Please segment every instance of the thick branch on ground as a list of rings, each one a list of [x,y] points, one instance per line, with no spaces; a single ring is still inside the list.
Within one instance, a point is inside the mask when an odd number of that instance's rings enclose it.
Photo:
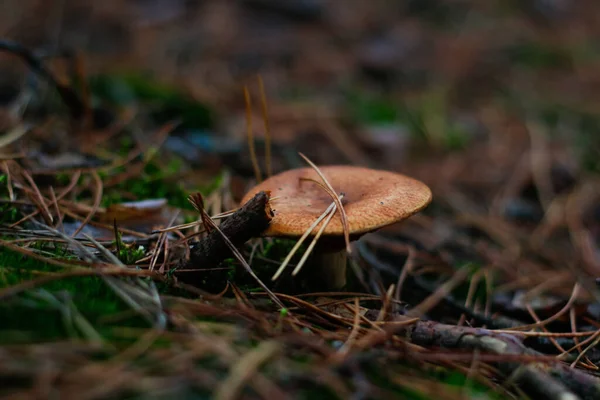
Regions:
[[[566,365],[557,361],[556,363],[533,363],[525,364],[514,362],[501,362],[496,365],[507,375],[514,378],[515,382],[533,398],[540,398],[552,400],[580,399],[585,400],[600,399],[600,380],[582,371],[570,368]],[[542,354],[523,345],[519,339],[513,335],[496,333],[487,329],[463,327],[443,324],[431,321],[426,321],[417,323],[406,331],[413,343],[423,346],[430,346],[450,348],[476,349],[501,355],[523,355],[542,356]]]
[[[230,240],[237,247],[239,247],[252,238],[259,236],[268,226],[272,218],[273,214],[269,204],[269,195],[265,192],[260,192],[224,221],[223,221],[219,228]],[[192,247],[190,254],[190,260],[181,268],[190,269],[210,268],[225,259],[232,256],[231,251],[219,232],[214,230]]]

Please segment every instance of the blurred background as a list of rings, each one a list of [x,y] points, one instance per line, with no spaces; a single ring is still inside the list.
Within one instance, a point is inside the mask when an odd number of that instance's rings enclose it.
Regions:
[[[258,153],[262,158],[264,133],[259,76],[264,80],[273,145],[273,163],[275,172],[304,165],[296,153],[301,150],[318,164],[350,163],[403,172],[423,180],[433,188],[436,200],[429,214],[472,214],[503,218],[531,229],[544,221],[552,207],[565,211],[564,194],[595,181],[600,167],[599,103],[600,75],[600,4],[595,1],[543,0],[494,1],[446,0],[295,0],[106,0],[101,2],[69,1],[3,0],[0,15],[0,34],[29,48],[45,60],[59,80],[73,85],[92,111],[94,124],[77,130],[46,116],[59,110],[67,114],[51,89],[14,56],[4,52],[0,59],[0,101],[5,105],[23,104],[23,93],[36,93],[27,97],[24,118],[40,122],[27,149],[37,169],[102,162],[89,157],[100,149],[114,153],[132,147],[131,137],[121,139],[117,147],[101,147],[119,137],[117,128],[135,121],[130,133],[134,144],[156,140],[155,132],[173,120],[179,124],[161,144],[156,169],[170,172],[176,186],[203,187],[224,169],[230,172],[233,197],[239,200],[253,174],[247,146],[243,87],[247,85],[252,101],[252,118]],[[124,198],[165,197],[173,204],[185,203],[185,191],[160,186],[133,190]],[[593,188],[582,195],[581,212],[595,236],[600,214]],[[598,256],[588,254],[589,268],[597,267]],[[147,166],[128,175],[149,174]],[[565,220],[552,219],[552,229]],[[109,189],[104,201],[111,202]]]
[[[436,151],[437,163],[431,168],[450,173],[443,165],[446,153],[467,150],[492,139],[497,141],[487,160],[498,168],[509,168],[515,162],[501,163],[504,155],[516,156],[530,146],[527,124],[536,124],[541,135],[565,141],[577,155],[573,168],[598,169],[597,119],[599,72],[598,25],[600,6],[594,1],[544,0],[497,1],[441,0],[371,1],[339,0],[107,0],[102,2],[62,0],[3,0],[0,16],[1,35],[43,53],[80,52],[97,104],[110,102],[133,107],[140,91],[153,92],[171,85],[207,108],[206,114],[176,104],[151,92],[145,94],[165,109],[162,117],[183,118],[189,128],[200,129],[216,140],[219,151],[233,150],[245,133],[242,86],[247,84],[254,97],[256,135],[263,133],[256,77],[259,73],[265,82],[275,144],[306,152],[320,163],[369,163],[402,169],[418,148]],[[27,81],[28,69],[12,56],[1,55],[2,101],[7,102]],[[299,160],[281,149],[279,170]],[[209,139],[200,135],[194,139],[207,145]]]

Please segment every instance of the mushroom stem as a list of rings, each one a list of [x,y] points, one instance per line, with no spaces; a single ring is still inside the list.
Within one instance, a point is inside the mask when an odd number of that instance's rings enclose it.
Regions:
[[[343,288],[346,284],[346,276],[347,256],[346,249],[336,251],[317,251],[313,253],[313,271],[318,282],[322,282],[321,286],[326,290],[338,290]]]

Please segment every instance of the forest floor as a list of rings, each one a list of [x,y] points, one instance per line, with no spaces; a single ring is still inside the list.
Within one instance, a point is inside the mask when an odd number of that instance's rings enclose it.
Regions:
[[[149,398],[232,399],[236,398],[591,399],[600,399],[600,146],[600,90],[599,6],[595,2],[545,1],[407,1],[400,5],[385,1],[160,1],[109,0],[93,7],[65,1],[9,1],[0,7],[0,292],[0,398]],[[247,133],[249,120],[261,174],[307,166],[299,152],[319,165],[348,164],[398,172],[419,179],[431,188],[434,200],[422,213],[353,241],[345,290],[315,293],[308,279],[295,279],[288,273],[275,282],[271,277],[296,242],[287,239],[255,238],[240,246],[241,260],[228,253],[223,261],[185,272],[181,265],[203,234],[201,216],[188,198],[200,192],[207,213],[213,216],[235,209],[256,180]],[[255,276],[242,266],[247,261]]]

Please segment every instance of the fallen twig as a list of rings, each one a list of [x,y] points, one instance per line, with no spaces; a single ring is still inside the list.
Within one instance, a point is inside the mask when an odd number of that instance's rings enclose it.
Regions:
[[[273,215],[269,203],[269,195],[265,192],[260,192],[237,211],[221,223],[220,229],[235,246],[239,247],[252,238],[259,236],[268,226]],[[193,269],[208,268],[217,264],[226,258],[231,257],[231,251],[218,231],[212,230],[207,236],[192,246],[190,253],[190,259],[180,268]]]
[[[537,363],[527,364],[512,362],[497,362],[498,367],[507,375],[512,375],[522,388],[534,398],[555,399],[600,399],[600,380],[588,374],[575,369],[571,369],[568,365],[558,362],[550,364]],[[498,334],[486,329],[463,327],[443,324],[432,321],[420,321],[404,330],[413,343],[423,346],[430,346],[467,349],[477,349],[501,355],[530,355],[543,356],[542,354],[524,346],[516,336],[504,334]]]

